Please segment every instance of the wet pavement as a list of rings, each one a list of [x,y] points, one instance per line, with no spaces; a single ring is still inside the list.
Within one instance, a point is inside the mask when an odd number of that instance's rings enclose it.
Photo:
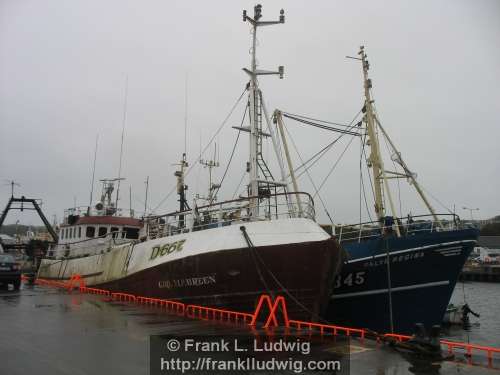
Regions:
[[[76,293],[69,294],[53,288],[24,285],[20,291],[0,290],[0,374],[14,375],[19,374],[69,374],[73,375],[96,374],[149,374],[149,335],[193,335],[234,333],[234,327],[211,322],[194,320],[179,316],[166,314],[159,309],[109,301],[103,297]],[[455,374],[459,373],[476,374],[500,374],[500,370],[488,368],[482,358],[474,358],[475,366],[465,364],[463,360],[436,362],[405,356],[386,346],[378,346],[368,339],[363,346],[358,340],[352,340],[350,347],[350,374]],[[493,365],[498,368],[500,364],[497,360]],[[332,345],[333,350],[338,350],[338,346]]]

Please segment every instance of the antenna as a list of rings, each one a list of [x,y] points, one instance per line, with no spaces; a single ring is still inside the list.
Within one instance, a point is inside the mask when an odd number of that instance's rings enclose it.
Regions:
[[[130,184],[129,187],[129,216],[132,217],[133,217],[132,202],[132,188]]]
[[[147,204],[148,196],[149,180],[149,176],[147,176],[147,178],[145,182],[146,187],[145,188],[145,197],[144,208],[144,212],[143,216],[145,217],[147,212]]]
[[[13,199],[14,195],[14,186],[20,187],[22,185],[18,183],[13,180],[5,180],[8,182],[4,185],[10,185],[11,187],[11,196]]]
[[[115,207],[117,211],[118,209],[119,193],[120,187],[121,175],[122,165],[123,147],[124,139],[124,135],[126,120],[127,112],[128,90],[128,74],[126,75],[125,86],[125,92],[123,112],[122,127],[121,140],[120,153],[119,166],[118,177],[118,181],[116,195],[116,200]]]
[[[199,163],[204,167],[208,168],[209,174],[209,179],[208,196],[205,198],[198,196],[199,198],[207,200],[209,204],[216,200],[216,196],[214,194],[220,186],[220,184],[216,184],[212,182],[212,172],[213,168],[219,167],[220,165],[217,159],[217,144],[215,144],[214,152],[214,156],[212,160],[206,160],[200,159]]]
[[[179,164],[173,164],[180,166],[180,170],[174,172],[174,174],[177,178],[177,193],[179,196],[179,212],[183,212],[187,209],[190,209],[186,199],[186,191],[188,187],[185,183],[185,169],[189,166],[186,158],[186,154],[183,154],[181,160]],[[184,215],[179,215],[179,227],[184,228]]]
[[[186,72],[185,79],[185,91],[184,106],[185,104],[184,113],[184,152],[186,155],[187,151],[187,134],[188,114],[188,75]]]
[[[96,137],[93,166],[92,171],[91,187],[90,192],[90,197],[88,213],[90,216],[90,208],[92,207],[93,199],[93,195],[95,176],[96,160],[98,144],[98,135],[97,133]]]

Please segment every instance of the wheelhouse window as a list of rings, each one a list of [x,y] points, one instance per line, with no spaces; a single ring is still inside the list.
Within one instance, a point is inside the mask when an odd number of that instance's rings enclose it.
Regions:
[[[69,231],[69,238],[72,239],[73,237],[73,228],[70,228]]]
[[[87,238],[91,238],[95,237],[95,227],[91,226],[87,226],[86,229],[86,236]]]
[[[107,233],[108,228],[106,227],[99,227],[98,235],[99,237],[102,236],[106,235]]]
[[[111,231],[113,238],[117,238],[119,234],[119,228],[117,227],[111,227],[110,231]]]
[[[61,239],[64,239],[64,230],[63,228],[60,232],[60,235]]]
[[[124,230],[126,234],[126,238],[131,239],[138,239],[139,237],[139,228],[124,227],[123,230]]]
[[[78,228],[78,238],[81,238],[81,235],[82,229],[80,225]]]

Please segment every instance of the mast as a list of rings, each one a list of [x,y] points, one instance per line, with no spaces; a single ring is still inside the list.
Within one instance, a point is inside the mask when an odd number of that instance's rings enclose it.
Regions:
[[[373,174],[375,197],[375,212],[379,221],[382,221],[385,215],[385,210],[383,202],[383,189],[381,175],[381,170],[383,169],[382,160],[380,154],[380,149],[373,118],[373,114],[370,90],[369,90],[372,86],[371,80],[368,77],[369,62],[366,59],[367,55],[364,51],[364,47],[361,47],[359,53],[361,57],[363,72],[364,83],[365,105],[364,104],[365,115],[364,119],[367,128],[369,139],[369,145],[371,149],[369,160]]]
[[[94,153],[94,157],[92,171],[91,187],[90,192],[90,197],[87,215],[90,215],[90,213],[93,201],[93,197],[94,185],[95,178],[96,160],[97,155],[98,139],[98,133],[96,136],[95,148]]]
[[[299,191],[295,174],[292,163],[284,130],[282,115],[281,111],[276,110],[275,113],[276,119],[281,136],[282,141],[288,166],[290,175],[292,182],[293,188],[296,194],[296,198],[297,206],[299,210],[299,217],[301,217],[303,212],[299,194],[298,195]]]
[[[182,158],[179,164],[180,169],[173,174],[177,177],[177,193],[179,196],[179,212],[186,211],[184,210],[189,209],[186,198],[185,193],[188,187],[185,183],[185,170],[188,166],[188,163],[186,159],[186,155],[187,154],[183,153]],[[179,215],[179,226],[184,228],[184,215]]]
[[[113,203],[112,198],[113,191],[115,190],[114,186],[116,182],[119,182],[126,179],[124,178],[114,178],[112,179],[101,179],[102,185],[102,192],[100,200],[96,206],[97,211],[102,211],[104,215],[114,215],[118,213],[117,206]]]
[[[284,10],[280,10],[280,16],[279,21],[260,21],[262,14],[262,6],[259,4],[254,7],[254,18],[249,17],[246,10],[243,11],[243,22],[248,21],[252,26],[252,37],[251,60],[250,69],[244,68],[243,70],[249,75],[250,79],[248,88],[249,92],[250,136],[250,151],[248,168],[249,176],[249,196],[254,197],[250,201],[250,212],[252,217],[256,218],[259,214],[258,204],[259,188],[259,156],[262,157],[260,148],[262,144],[261,113],[261,106],[257,75],[265,75],[276,74],[283,78],[283,66],[279,67],[278,71],[266,71],[257,69],[256,54],[257,38],[257,28],[260,26],[265,26],[284,23]]]
[[[369,145],[371,149],[369,160],[369,166],[371,167],[373,176],[375,197],[375,212],[380,223],[383,227],[386,214],[384,204],[384,191],[387,197],[393,217],[397,217],[396,212],[388,182],[382,158],[380,152],[380,147],[374,113],[372,104],[373,104],[370,91],[372,87],[372,82],[368,76],[369,64],[366,53],[362,45],[358,53],[361,57],[364,83],[365,105],[364,104],[365,115],[364,120],[366,124],[369,140]],[[396,224],[396,234],[400,236],[399,226]]]
[[[220,186],[220,184],[213,183],[212,180],[213,169],[221,165],[217,159],[217,144],[215,144],[214,156],[212,160],[208,160],[200,159],[199,163],[203,166],[208,168],[209,176],[208,194],[205,200],[209,203],[207,204],[212,204],[217,199],[215,193]],[[198,196],[198,198],[203,198]]]
[[[120,153],[119,166],[117,183],[116,198],[115,208],[118,210],[119,195],[120,189],[121,174],[122,170],[123,148],[124,138],[125,127],[127,119],[127,114],[128,92],[128,74],[126,75],[125,90],[125,94],[123,111],[122,126]]]

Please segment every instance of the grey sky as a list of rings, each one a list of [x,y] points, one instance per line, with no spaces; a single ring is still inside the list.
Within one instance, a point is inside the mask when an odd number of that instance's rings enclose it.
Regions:
[[[184,84],[188,75],[188,160],[193,162],[201,146],[214,133],[242,91],[247,79],[241,68],[249,65],[250,29],[241,20],[242,9],[252,10],[255,2],[229,1],[207,2],[169,1],[50,1],[0,0],[0,181],[11,179],[21,182],[20,194],[42,198],[46,215],[61,217],[63,209],[72,206],[75,195],[78,205],[88,205],[94,142],[98,132],[99,144],[96,178],[115,177],[118,171],[125,79],[128,74],[129,88],[123,164],[122,207],[128,208],[128,188],[132,184],[134,209],[142,211],[145,179],[149,174],[151,184],[150,207],[154,209],[175,184],[173,173],[184,147]],[[276,20],[282,7],[286,9],[286,24],[263,29],[259,39],[258,56],[260,67],[272,69],[285,65],[285,80],[265,76],[260,81],[270,110],[277,108],[331,121],[349,122],[362,105],[362,82],[360,65],[344,56],[356,54],[361,44],[365,45],[370,60],[375,99],[380,118],[425,188],[450,207],[456,204],[459,215],[468,216],[461,206],[478,207],[481,219],[500,214],[500,132],[498,110],[500,103],[500,2],[493,0],[394,1],[263,1],[263,19]],[[355,141],[320,193],[335,221],[354,222],[359,218],[359,141]],[[326,144],[336,135],[286,123],[304,159]],[[243,173],[249,140],[243,136],[219,199],[231,197]],[[218,138],[222,165],[215,174],[220,178],[232,147],[243,110],[239,107]],[[344,141],[310,172],[319,184],[342,150]],[[189,193],[205,193],[207,171],[196,167],[188,178]],[[410,189],[402,189],[403,212],[425,212]],[[0,204],[3,208],[9,196],[9,186],[0,186]],[[174,195],[156,212],[164,212],[177,207]],[[306,178],[300,180],[302,190],[313,192]],[[319,200],[316,201],[321,221],[326,221]],[[14,222],[17,216],[10,214],[6,222]],[[22,222],[38,222],[25,215]],[[437,211],[445,211],[433,201]]]

